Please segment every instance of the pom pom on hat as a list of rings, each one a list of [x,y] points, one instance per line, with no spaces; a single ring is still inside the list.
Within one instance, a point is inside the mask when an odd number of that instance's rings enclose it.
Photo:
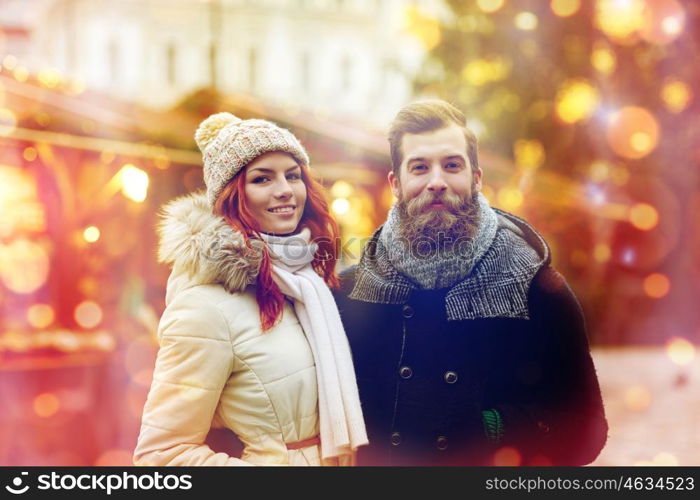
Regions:
[[[195,133],[195,140],[201,152],[204,152],[206,148],[216,137],[220,131],[220,130],[229,125],[241,122],[243,120],[228,112],[221,112],[210,116],[200,124]]]

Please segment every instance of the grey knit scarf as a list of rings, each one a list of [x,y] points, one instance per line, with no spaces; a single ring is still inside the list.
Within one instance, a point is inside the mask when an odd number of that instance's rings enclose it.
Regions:
[[[415,282],[419,289],[439,289],[449,287],[469,274],[475,264],[489,248],[496,234],[498,223],[497,217],[485,198],[480,193],[477,198],[479,207],[478,226],[475,237],[453,242],[448,246],[438,251],[433,251],[428,254],[421,254],[420,247],[413,246],[402,237],[399,227],[399,212],[396,205],[390,209],[387,220],[379,237],[380,244],[386,249],[389,262],[404,276]]]
[[[466,245],[457,245],[440,254],[424,259],[409,253],[398,237],[396,208],[392,207],[386,223],[375,232],[365,248],[357,270],[355,286],[349,296],[351,299],[374,303],[401,304],[407,301],[412,291],[419,289],[435,289],[451,287],[446,296],[446,312],[449,320],[458,320],[493,317],[528,318],[527,295],[531,281],[539,269],[549,261],[549,250],[541,236],[524,221],[510,214],[490,207],[486,199],[479,194],[480,217],[479,227],[473,241]]]

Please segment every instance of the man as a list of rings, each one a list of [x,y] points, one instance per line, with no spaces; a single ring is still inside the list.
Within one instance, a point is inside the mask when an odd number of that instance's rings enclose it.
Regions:
[[[482,180],[475,136],[467,129],[464,114],[446,102],[434,100],[409,104],[398,113],[389,133],[392,167],[387,179],[398,201],[366,246],[359,263],[341,274],[342,289],[336,297],[352,350],[370,443],[358,453],[359,465],[491,465],[495,463],[575,465],[593,462],[606,441],[607,427],[598,382],[589,351],[581,308],[564,279],[550,266],[550,252],[544,239],[524,220],[490,206],[481,194]]]

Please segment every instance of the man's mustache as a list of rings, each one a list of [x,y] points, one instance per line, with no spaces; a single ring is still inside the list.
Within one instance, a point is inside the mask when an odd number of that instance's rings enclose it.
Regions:
[[[407,213],[411,216],[415,216],[428,211],[428,207],[434,203],[439,202],[451,213],[456,215],[464,209],[463,204],[463,200],[457,195],[446,193],[438,195],[428,192],[424,192],[417,197],[411,200],[407,204]]]

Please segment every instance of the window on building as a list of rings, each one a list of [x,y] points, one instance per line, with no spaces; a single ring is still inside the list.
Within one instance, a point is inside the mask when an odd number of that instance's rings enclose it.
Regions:
[[[351,58],[347,54],[341,59],[340,74],[340,85],[342,90],[346,91],[350,89],[352,82],[352,62]]]
[[[120,60],[119,55],[119,48],[116,40],[112,39],[108,41],[107,52],[107,69],[108,83],[115,84],[119,83],[120,68],[119,67]]]
[[[248,88],[250,92],[254,92],[256,90],[257,82],[257,67],[258,63],[257,58],[258,58],[257,51],[255,47],[250,47],[248,54]]]
[[[308,91],[310,83],[310,57],[308,52],[303,52],[300,57],[300,82],[302,93]]]
[[[166,75],[167,81],[170,86],[174,86],[176,83],[176,69],[176,59],[177,55],[175,46],[171,42],[168,46],[166,50]]]
[[[209,47],[209,62],[210,76],[209,81],[211,88],[217,88],[218,84],[218,74],[217,70],[218,52],[216,44],[212,43]]]

